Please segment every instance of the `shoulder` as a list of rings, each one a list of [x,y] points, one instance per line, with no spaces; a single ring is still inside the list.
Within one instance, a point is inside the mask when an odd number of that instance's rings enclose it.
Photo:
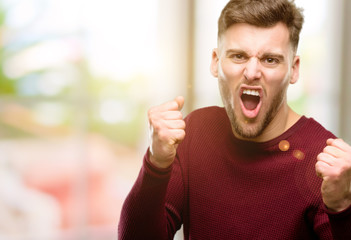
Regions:
[[[335,135],[324,127],[318,122],[315,119],[311,118],[306,118],[305,124],[304,125],[301,130],[303,131],[304,135],[309,136],[309,135],[314,137],[315,138],[335,138]]]
[[[215,106],[211,106],[211,107],[200,108],[200,109],[195,110],[188,115],[185,120],[189,122],[200,122],[217,121],[221,119],[223,120],[223,119],[227,118],[227,115],[225,110],[223,109],[225,108]]]
[[[215,106],[210,106],[212,107],[207,107],[198,109],[193,111],[185,118],[187,133],[199,135],[214,136],[224,132],[231,132],[231,128],[230,123],[224,108]]]
[[[295,149],[303,152],[308,155],[310,155],[312,159],[315,159],[316,155],[320,153],[326,145],[327,139],[331,138],[335,138],[335,135],[322,126],[321,124],[312,118],[302,117],[298,123],[300,126],[294,131],[289,139],[291,146]]]

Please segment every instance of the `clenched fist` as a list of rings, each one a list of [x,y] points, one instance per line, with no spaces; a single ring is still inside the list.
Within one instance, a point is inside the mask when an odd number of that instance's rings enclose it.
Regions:
[[[148,116],[150,136],[150,161],[156,166],[160,168],[167,168],[172,164],[176,154],[176,150],[180,142],[184,139],[185,135],[185,123],[183,119],[182,113],[180,111],[184,104],[184,98],[180,96],[174,99],[174,100],[152,108],[148,112]]]
[[[331,210],[336,212],[341,211],[347,208],[351,205],[351,146],[346,143],[341,139],[328,139],[327,144],[322,153],[319,154],[317,158],[316,169],[317,175],[323,179],[321,190],[324,203]]]

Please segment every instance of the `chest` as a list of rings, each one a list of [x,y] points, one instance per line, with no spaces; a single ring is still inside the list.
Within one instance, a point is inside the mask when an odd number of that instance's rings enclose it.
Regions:
[[[282,154],[278,160],[272,159],[270,155],[263,156],[258,159],[250,159],[252,162],[242,161],[248,159],[239,159],[235,156],[226,157],[212,152],[208,154],[198,154],[189,159],[187,179],[187,183],[189,214],[189,221],[192,225],[191,230],[206,233],[206,237],[213,234],[214,228],[218,230],[222,239],[228,239],[229,235],[242,236],[246,239],[253,239],[258,236],[272,236],[273,231],[284,234],[276,238],[284,238],[285,234],[297,236],[301,230],[308,234],[308,224],[305,217],[307,211],[319,198],[319,181],[313,171],[313,165],[306,162],[297,161],[287,153]]]

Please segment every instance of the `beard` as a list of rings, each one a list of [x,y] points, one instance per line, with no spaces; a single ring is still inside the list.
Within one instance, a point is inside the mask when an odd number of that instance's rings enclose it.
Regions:
[[[229,97],[231,96],[229,88],[228,88],[221,84],[220,89],[223,103],[231,124],[232,129],[235,133],[243,138],[248,139],[253,139],[259,137],[264,131],[271,122],[276,115],[282,104],[286,94],[283,90],[278,92],[274,97],[271,103],[269,103],[269,109],[264,114],[262,121],[255,123],[257,121],[257,117],[253,119],[248,119],[243,122],[238,119],[238,114],[234,110],[234,105],[229,102],[231,98]]]

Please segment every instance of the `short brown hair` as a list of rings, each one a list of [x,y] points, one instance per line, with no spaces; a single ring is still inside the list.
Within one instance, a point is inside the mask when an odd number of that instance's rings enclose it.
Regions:
[[[232,25],[238,23],[245,23],[260,27],[271,27],[280,22],[284,23],[288,27],[290,40],[294,50],[296,51],[299,41],[299,35],[304,21],[303,10],[295,5],[294,0],[230,0],[224,8],[218,21],[218,38]]]

